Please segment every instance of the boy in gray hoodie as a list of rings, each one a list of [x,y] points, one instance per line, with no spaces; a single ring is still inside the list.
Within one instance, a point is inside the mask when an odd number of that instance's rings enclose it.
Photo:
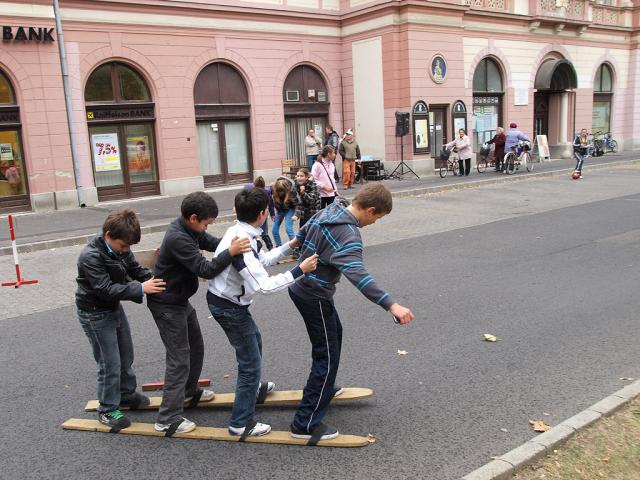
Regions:
[[[415,319],[411,310],[392,301],[389,295],[378,287],[372,276],[365,270],[363,260],[363,246],[359,228],[373,224],[392,210],[392,194],[380,183],[370,183],[359,191],[349,207],[338,200],[317,214],[298,232],[297,238],[301,245],[301,261],[315,253],[319,256],[317,269],[289,287],[289,295],[303,317],[312,346],[313,353],[311,370],[305,387],[303,396],[291,425],[291,435],[296,438],[309,439],[309,444],[337,437],[338,430],[321,422],[336,391],[335,380],[339,364],[342,339],[342,327],[333,301],[336,285],[342,274],[367,298],[391,313],[399,324],[406,324]]]

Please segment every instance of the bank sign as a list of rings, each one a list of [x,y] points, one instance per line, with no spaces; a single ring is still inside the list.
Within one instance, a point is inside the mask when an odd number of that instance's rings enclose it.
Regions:
[[[13,41],[28,41],[45,43],[54,41],[53,34],[54,28],[42,27],[26,27],[20,26],[16,27],[6,26],[2,26],[2,38],[4,42]]]

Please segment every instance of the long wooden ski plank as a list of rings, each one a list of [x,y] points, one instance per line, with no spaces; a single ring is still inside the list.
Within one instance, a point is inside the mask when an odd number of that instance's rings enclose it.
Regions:
[[[277,390],[268,394],[264,403],[259,405],[293,405],[298,404],[302,397],[302,390]],[[368,388],[361,388],[345,387],[342,394],[334,398],[332,402],[339,402],[359,400],[371,397],[374,392]],[[200,402],[197,407],[223,407],[232,406],[235,398],[235,393],[217,393],[212,401],[204,402]],[[149,410],[158,409],[161,403],[162,397],[150,397],[150,404],[143,408]],[[96,411],[100,402],[96,400],[89,400],[85,407],[85,411]],[[127,408],[123,407],[120,409],[124,410]]]
[[[176,433],[172,438],[238,442],[240,437],[230,435],[226,428],[205,427],[199,426],[191,432],[180,434]],[[307,440],[293,438],[287,431],[273,431],[266,435],[258,437],[248,437],[245,443],[254,443],[277,444],[307,446]],[[69,419],[61,425],[64,430],[73,430],[110,433],[111,428],[94,419]],[[340,434],[335,439],[318,441],[317,446],[326,447],[361,447],[369,445],[369,441],[367,437]],[[121,434],[153,436],[158,437],[164,437],[163,432],[156,432],[152,423],[132,423],[130,427],[120,431]]]

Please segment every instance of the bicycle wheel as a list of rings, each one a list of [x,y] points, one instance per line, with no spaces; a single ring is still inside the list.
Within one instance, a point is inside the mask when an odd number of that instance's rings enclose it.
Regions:
[[[527,173],[533,171],[533,167],[532,158],[529,152],[525,152],[523,155],[523,161],[525,165]]]
[[[515,153],[511,152],[510,152],[508,153],[507,153],[504,159],[504,168],[507,174],[511,175],[516,172],[515,171],[515,162],[516,158]]]
[[[441,178],[445,178],[447,174],[448,170],[448,166],[446,164],[445,166],[441,166],[439,170],[439,174]]]
[[[597,156],[597,153],[600,152],[604,153],[604,145],[602,140],[595,140],[594,143],[594,147],[596,154],[595,156]]]
[[[454,176],[456,176],[460,175],[459,164],[457,160],[454,160],[452,166],[452,168]]]
[[[487,160],[484,158],[482,158],[477,161],[477,169],[478,173],[482,173],[486,170],[487,166]]]
[[[612,153],[617,153],[618,149],[618,145],[617,141],[613,140],[611,140],[609,146]]]

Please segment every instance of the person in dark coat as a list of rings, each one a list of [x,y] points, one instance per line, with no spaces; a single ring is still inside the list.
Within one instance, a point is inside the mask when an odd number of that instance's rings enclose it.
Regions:
[[[504,158],[505,153],[504,148],[505,148],[506,136],[502,127],[498,127],[495,136],[486,144],[494,144],[495,146],[494,152],[495,160],[495,171],[502,171],[502,166]]]

